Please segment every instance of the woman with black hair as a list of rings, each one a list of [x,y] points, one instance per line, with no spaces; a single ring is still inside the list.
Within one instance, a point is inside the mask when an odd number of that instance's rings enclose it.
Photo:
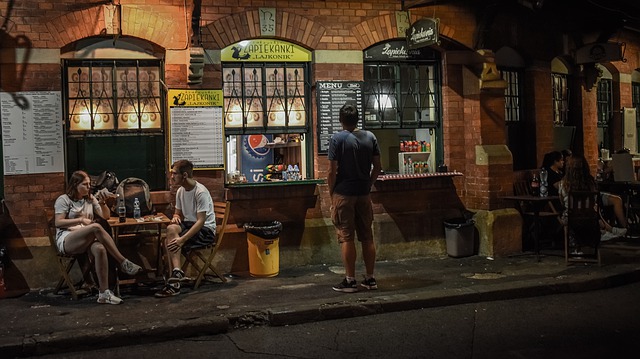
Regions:
[[[542,166],[547,172],[548,194],[552,196],[557,196],[559,183],[563,177],[564,162],[564,158],[561,152],[557,151],[553,151],[545,154],[543,161]]]

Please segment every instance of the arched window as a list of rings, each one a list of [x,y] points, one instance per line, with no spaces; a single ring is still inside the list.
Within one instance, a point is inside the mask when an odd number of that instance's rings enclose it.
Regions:
[[[78,41],[62,49],[64,111],[65,115],[66,169],[68,173],[81,169],[95,175],[107,170],[114,170],[119,178],[136,177],[145,180],[152,189],[166,189],[165,132],[165,98],[163,61],[164,51],[147,42],[131,38],[120,38],[116,43],[111,39],[91,38]]]
[[[522,87],[523,71],[525,66],[524,59],[513,49],[508,47],[504,47],[496,52],[496,64],[503,78],[507,83],[507,87],[505,90],[505,120],[507,124],[522,121]]]
[[[532,125],[528,123],[524,115],[524,77],[525,62],[518,52],[512,48],[508,47],[503,47],[496,52],[496,65],[503,79],[507,84],[504,94],[505,98],[505,111],[506,137],[507,145],[513,156],[513,166],[514,170],[520,170],[536,167],[535,151],[530,150],[535,147],[535,136],[531,136]]]
[[[640,71],[634,70],[631,77],[632,79],[632,105],[636,111],[636,125],[637,131],[636,138],[640,140],[640,131],[638,130],[640,127]],[[638,143],[638,148],[640,148],[640,143]]]
[[[609,128],[613,115],[612,90],[613,82],[612,75],[607,68],[599,64],[596,64],[596,68],[600,71],[601,75],[597,84],[597,114],[598,142],[602,148],[610,148],[612,144],[609,135]]]
[[[570,73],[568,66],[559,58],[554,58],[551,63],[552,76],[553,102],[553,123],[555,127],[564,126],[568,124],[569,114],[569,94],[568,77]]]

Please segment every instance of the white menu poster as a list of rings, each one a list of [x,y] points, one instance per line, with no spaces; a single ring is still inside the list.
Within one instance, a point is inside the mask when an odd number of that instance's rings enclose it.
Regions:
[[[224,168],[224,153],[223,148],[224,140],[222,114],[222,108],[218,107],[171,107],[171,163],[181,159],[187,159],[191,161],[196,169],[213,169]]]
[[[34,92],[0,93],[0,116],[2,127],[2,135],[4,174],[9,175],[60,172],[64,172],[64,147],[62,121],[61,94],[58,90],[48,92]]]

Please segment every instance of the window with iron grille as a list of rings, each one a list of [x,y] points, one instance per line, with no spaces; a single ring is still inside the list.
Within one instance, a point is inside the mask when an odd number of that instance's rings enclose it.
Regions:
[[[513,70],[503,69],[501,71],[502,77],[507,83],[507,87],[505,90],[505,119],[506,123],[515,123],[521,121],[521,85],[519,80],[521,72]]]
[[[81,169],[95,176],[106,170],[114,170],[119,178],[136,177],[145,180],[152,190],[166,189],[166,151],[164,127],[164,102],[165,93],[162,84],[163,64],[161,60],[144,59],[146,60],[64,60],[63,65],[66,153],[66,169],[69,173]]]
[[[156,60],[89,60],[73,61],[65,61],[65,86],[67,122],[67,128],[71,134],[98,134],[105,131],[114,132],[128,132],[140,130],[151,131],[161,131],[163,127],[163,105],[161,79],[162,72],[160,62]]]
[[[608,127],[613,114],[612,105],[612,79],[599,79],[597,87],[597,123],[598,127]]]
[[[569,94],[567,76],[566,74],[552,73],[553,104],[554,126],[565,126],[568,120],[569,98]]]
[[[272,133],[304,133],[308,131],[309,102],[310,84],[308,78],[308,64],[304,63],[275,64],[269,63],[224,63],[223,67],[225,128],[227,134]]]
[[[439,77],[438,68],[435,63],[405,62],[388,63],[367,61],[364,67],[365,72],[364,77],[365,82],[363,94],[364,98],[364,128],[418,128],[435,127],[439,120]]]

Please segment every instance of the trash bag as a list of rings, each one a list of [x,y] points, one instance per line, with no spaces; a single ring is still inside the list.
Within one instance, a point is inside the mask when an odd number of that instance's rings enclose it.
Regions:
[[[268,222],[261,222],[245,223],[243,227],[246,232],[253,234],[264,239],[274,239],[278,237],[282,229],[282,223],[278,221],[272,221]]]
[[[444,224],[445,228],[456,229],[458,229],[474,225],[474,223],[475,223],[473,219],[468,219],[461,217],[457,218],[444,219]]]

